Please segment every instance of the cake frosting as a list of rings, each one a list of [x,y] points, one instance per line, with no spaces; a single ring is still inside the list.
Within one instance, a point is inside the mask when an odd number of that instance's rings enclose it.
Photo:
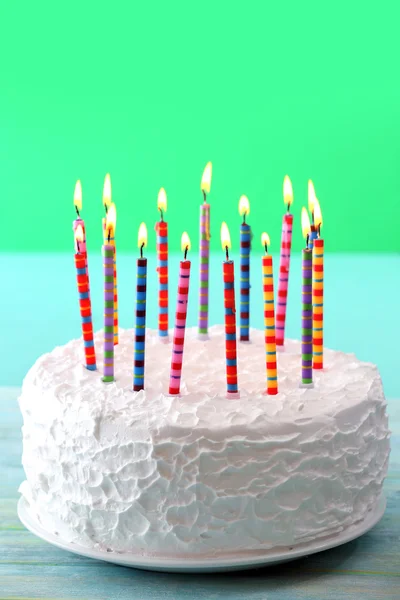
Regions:
[[[23,464],[27,478],[20,489],[32,513],[47,530],[77,545],[117,552],[130,552],[167,557],[218,556],[292,546],[335,534],[364,519],[379,501],[389,457],[389,435],[385,399],[379,372],[374,365],[357,360],[353,355],[325,349],[325,371],[315,373],[314,389],[300,389],[300,342],[286,341],[285,351],[278,354],[279,392],[277,396],[265,396],[265,359],[263,331],[251,330],[251,343],[238,345],[240,399],[226,399],[224,332],[222,325],[210,328],[210,341],[199,341],[195,328],[187,330],[180,397],[167,396],[172,346],[160,343],[156,331],[147,330],[145,391],[132,392],[133,330],[120,330],[119,344],[115,349],[115,383],[102,383],[102,332],[95,335],[98,372],[87,371],[82,365],[82,340],[73,340],[38,359],[25,378],[20,401],[23,418]]]

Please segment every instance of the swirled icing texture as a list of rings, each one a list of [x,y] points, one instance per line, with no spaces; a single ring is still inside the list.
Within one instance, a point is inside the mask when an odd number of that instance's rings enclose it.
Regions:
[[[23,463],[27,477],[20,490],[45,528],[76,544],[122,552],[131,551],[168,556],[209,555],[264,550],[277,546],[293,546],[319,537],[331,535],[363,519],[378,501],[388,464],[389,437],[386,407],[380,376],[374,365],[358,361],[353,355],[325,350],[325,372],[315,374],[315,389],[299,389],[300,370],[299,343],[288,341],[285,353],[279,353],[279,394],[275,397],[263,395],[265,383],[263,332],[251,331],[252,344],[238,344],[240,400],[225,398],[224,332],[221,326],[212,327],[209,342],[198,341],[195,329],[188,329],[186,335],[181,398],[166,396],[172,347],[159,343],[156,331],[147,331],[145,392],[132,393],[133,331],[121,330],[119,345],[115,348],[116,382],[107,385],[102,382],[102,335],[95,334],[99,372],[91,372],[82,367],[82,341],[76,339],[39,358],[25,378],[20,403],[23,416]]]

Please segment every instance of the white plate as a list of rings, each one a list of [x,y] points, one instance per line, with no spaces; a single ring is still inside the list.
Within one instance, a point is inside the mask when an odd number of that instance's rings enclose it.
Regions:
[[[351,526],[344,531],[336,535],[319,539],[309,543],[296,546],[292,549],[284,547],[263,552],[246,553],[224,557],[194,557],[183,559],[165,558],[145,555],[138,553],[117,553],[94,549],[90,549],[68,542],[63,541],[60,537],[46,531],[30,513],[28,503],[21,497],[18,503],[18,516],[25,527],[40,538],[58,547],[80,555],[125,566],[148,570],[174,572],[218,572],[251,569],[285,562],[321,551],[332,548],[350,541],[369,531],[383,516],[386,506],[386,499],[382,496],[377,504],[375,509],[370,512],[364,520],[356,525]]]

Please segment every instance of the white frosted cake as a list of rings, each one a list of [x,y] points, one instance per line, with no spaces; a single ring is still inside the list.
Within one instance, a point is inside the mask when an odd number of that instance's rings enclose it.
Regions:
[[[186,331],[181,397],[167,396],[172,347],[159,343],[157,332],[147,330],[145,392],[132,392],[133,331],[120,330],[120,343],[115,349],[115,383],[102,383],[102,333],[95,336],[99,372],[87,371],[82,365],[82,340],[74,340],[41,357],[25,377],[20,403],[23,416],[23,463],[27,477],[20,489],[32,513],[46,530],[83,547],[166,557],[221,556],[292,546],[335,534],[363,520],[379,501],[389,457],[389,435],[385,399],[377,367],[359,361],[352,355],[326,350],[324,372],[315,372],[315,389],[300,389],[300,343],[288,341],[284,352],[278,354],[279,388],[278,396],[264,396],[265,379],[263,331],[251,330],[252,344],[238,344],[240,399],[226,399],[224,336],[223,326],[211,327],[209,342],[198,341],[195,328]]]

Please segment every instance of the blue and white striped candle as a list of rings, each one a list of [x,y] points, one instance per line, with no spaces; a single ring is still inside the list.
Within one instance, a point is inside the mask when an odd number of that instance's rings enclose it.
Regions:
[[[251,240],[252,235],[250,226],[245,222],[250,210],[249,202],[246,196],[241,196],[239,203],[239,213],[243,218],[240,228],[240,341],[249,341],[250,311],[250,262]]]
[[[143,222],[139,227],[138,244],[140,251],[140,257],[137,261],[137,282],[136,305],[136,317],[135,330],[134,353],[133,390],[138,391],[144,389],[145,359],[145,348],[146,308],[147,267],[147,259],[143,257],[143,249],[147,243],[147,231],[146,226]]]

